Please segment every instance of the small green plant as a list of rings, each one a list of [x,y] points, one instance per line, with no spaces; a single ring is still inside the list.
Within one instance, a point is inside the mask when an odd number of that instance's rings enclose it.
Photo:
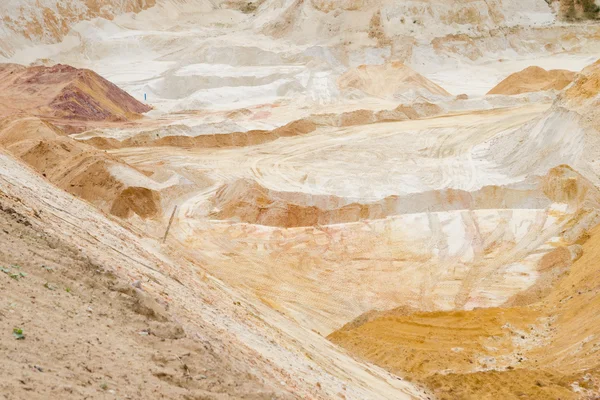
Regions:
[[[13,336],[14,336],[16,340],[21,340],[25,339],[25,336],[22,329],[20,328],[14,328],[13,331]]]
[[[20,269],[21,267],[17,265],[13,265],[10,267],[0,267],[0,271],[6,274],[11,278],[15,280],[18,280],[27,276],[27,274],[23,272],[19,271],[15,271],[12,269]]]
[[[65,290],[67,293],[71,293],[71,288],[67,287],[66,286]]]
[[[100,386],[101,389],[103,390],[107,390],[108,388],[108,384],[104,383],[103,382]]]

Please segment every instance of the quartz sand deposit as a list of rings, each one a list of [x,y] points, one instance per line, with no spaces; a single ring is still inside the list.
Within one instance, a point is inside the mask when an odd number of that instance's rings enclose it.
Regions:
[[[585,399],[600,396],[599,329],[594,312],[598,299],[596,253],[600,215],[600,82],[598,9],[588,2],[527,0],[483,1],[166,0],[87,2],[79,0],[11,0],[0,4],[0,245],[0,287],[5,295],[0,308],[0,352],[5,360],[0,391],[12,398],[53,398],[432,399]]]

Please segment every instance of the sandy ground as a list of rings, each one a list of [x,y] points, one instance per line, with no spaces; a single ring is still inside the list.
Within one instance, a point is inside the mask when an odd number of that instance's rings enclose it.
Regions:
[[[101,213],[90,204],[77,199],[58,189],[7,155],[0,156],[0,189],[12,208],[29,220],[36,232],[34,236],[46,234],[69,242],[85,260],[90,259],[101,270],[106,269],[126,283],[126,293],[133,293],[129,285],[141,280],[144,293],[155,298],[160,307],[168,307],[170,318],[181,325],[187,337],[195,338],[243,369],[243,365],[272,391],[313,398],[331,398],[340,394],[348,398],[420,398],[424,396],[419,390],[380,369],[356,362],[322,337],[294,323],[261,303],[244,299],[229,287],[213,277],[175,248],[163,248],[131,225],[122,223]],[[69,296],[86,294],[92,303],[92,319],[95,303],[91,294],[74,282],[68,295],[64,287],[71,285],[67,275],[61,288],[62,279],[56,278],[56,292],[43,286],[47,270],[20,258],[4,261],[10,263],[21,261],[33,289],[52,296],[62,293],[80,313],[79,317],[88,319],[87,302]],[[140,323],[130,327],[134,340],[143,340],[137,329],[152,328],[154,323],[141,317],[131,317],[131,322]],[[28,311],[17,324],[23,324],[26,335],[29,329],[49,329],[36,323]],[[108,289],[100,289],[97,295],[122,297],[126,304],[136,304],[136,295],[121,296]],[[14,346],[17,342],[12,334],[13,325],[8,327],[8,334],[1,340]],[[58,270],[62,266],[50,256],[43,262]],[[6,276],[11,285],[27,284],[25,280],[15,282]],[[106,304],[95,307],[106,307],[107,318],[114,314]],[[177,370],[181,364],[178,359],[169,366]],[[107,394],[100,390],[93,395],[102,398]],[[168,322],[167,317],[154,316],[160,322]],[[178,375],[173,371],[168,373],[176,380]],[[66,318],[59,307],[55,312]],[[102,325],[106,317],[98,315]],[[195,386],[180,392],[196,390]],[[69,347],[65,352],[74,357]],[[324,371],[333,367],[333,374]],[[15,376],[13,369],[7,375]],[[15,298],[23,300],[15,293]]]
[[[579,75],[547,76],[531,66],[577,72],[596,60],[600,45],[600,24],[560,22],[545,1],[278,1],[167,0],[109,3],[103,9],[69,0],[63,15],[46,0],[28,1],[0,5],[12,17],[0,31],[2,61],[50,66],[58,62],[93,70],[118,86],[102,93],[130,93],[130,106],[146,98],[153,110],[132,121],[80,118],[86,105],[97,103],[120,114],[124,105],[79,82],[68,116],[38,110],[74,94],[46,83],[10,86],[0,111],[11,116],[0,122],[0,209],[2,245],[0,283],[7,300],[0,307],[0,351],[8,362],[0,368],[2,394],[9,398],[43,397],[395,399],[438,398],[582,398],[596,394],[596,335],[594,321],[596,232],[580,252],[588,234],[599,221],[600,145],[597,136],[598,75],[594,64]],[[166,243],[161,241],[174,209],[173,220]],[[503,80],[501,94],[485,95]],[[579,299],[579,286],[588,288],[586,302]]]
[[[0,289],[3,293],[0,315],[2,330],[0,352],[3,360],[0,373],[4,377],[0,387],[4,399],[89,398],[203,398],[207,399],[230,398],[260,399],[295,398],[292,394],[265,384],[253,373],[251,364],[237,363],[214,347],[218,340],[215,332],[209,333],[210,328],[202,330],[203,337],[186,331],[167,309],[144,291],[145,284],[140,281],[134,285],[85,255],[76,246],[57,235],[44,232],[37,227],[44,219],[43,211],[32,217],[16,200],[3,194],[0,199],[0,242],[4,250],[0,256],[0,264],[4,272],[0,278]],[[22,330],[24,337],[20,339],[14,336],[14,329]]]

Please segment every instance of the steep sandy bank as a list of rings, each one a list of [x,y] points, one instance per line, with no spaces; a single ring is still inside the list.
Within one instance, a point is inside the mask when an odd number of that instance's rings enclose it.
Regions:
[[[208,325],[199,330],[191,329],[185,316],[173,314],[174,307],[158,294],[148,292],[150,285],[145,278],[134,283],[129,277],[115,273],[114,264],[100,261],[95,257],[87,255],[61,231],[52,233],[46,222],[49,216],[44,208],[28,209],[27,200],[10,197],[0,190],[0,247],[0,268],[10,274],[0,273],[0,287],[5,305],[0,313],[0,321],[4,328],[0,337],[1,374],[0,391],[8,398],[26,399],[73,398],[104,399],[108,397],[127,398],[216,398],[295,399],[296,395],[278,387],[276,382],[266,382],[253,364],[238,361],[246,356],[242,346],[227,346],[226,351],[216,351],[223,338]],[[24,339],[16,340],[12,333],[13,327],[23,330]]]

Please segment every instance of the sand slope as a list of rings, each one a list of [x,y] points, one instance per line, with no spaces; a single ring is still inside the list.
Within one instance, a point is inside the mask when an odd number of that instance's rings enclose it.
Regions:
[[[142,218],[152,218],[160,215],[161,209],[160,193],[147,187],[133,185],[112,172],[116,167],[122,167],[138,178],[138,185],[144,185],[149,179],[140,172],[102,151],[68,137],[61,130],[49,123],[34,117],[26,118],[6,118],[0,121],[0,146],[11,152],[57,186],[92,203],[104,210],[120,217],[127,218],[135,214]]]
[[[357,362],[315,333],[301,327],[253,299],[244,299],[234,290],[208,274],[176,246],[160,246],[142,231],[99,212],[92,206],[60,190],[3,152],[0,156],[0,203],[7,213],[36,229],[33,233],[21,232],[21,242],[10,237],[11,228],[3,225],[15,247],[1,255],[0,262],[21,263],[25,273],[31,272],[31,281],[23,285],[0,273],[5,296],[16,299],[15,314],[6,320],[3,309],[0,318],[23,328],[27,336],[24,342],[16,341],[12,334],[12,327],[4,331],[0,340],[8,354],[2,388],[23,397],[44,398],[60,390],[102,399],[108,395],[100,385],[106,380],[107,389],[135,397],[151,397],[161,393],[172,397],[211,398],[211,389],[215,398],[293,398],[402,399],[427,398],[424,392],[378,368]],[[65,249],[65,243],[72,247],[78,260],[92,263],[91,272],[82,271],[81,279],[99,290],[89,292],[86,285],[74,285],[71,292],[82,299],[70,301],[60,296],[71,276],[63,265],[77,274],[82,268],[69,259],[73,253]],[[58,324],[68,318],[64,325],[39,324],[40,316],[47,310],[41,301],[31,306],[24,293],[35,295],[36,289],[54,293],[57,297],[48,310]],[[148,303],[140,304],[135,285],[106,293],[106,280],[121,281],[131,285],[139,280],[144,293],[154,298],[160,307],[148,308]],[[39,347],[41,355],[20,350],[16,347],[47,333],[41,345],[58,334],[62,337],[51,346]],[[172,322],[181,325],[188,339],[178,343],[153,339],[156,335],[180,336],[159,325]],[[54,383],[69,381],[67,389],[40,384],[41,376],[29,378],[31,365],[41,365]],[[46,288],[41,272],[41,262],[55,268],[56,278],[49,280],[60,288],[60,292]],[[141,389],[131,385],[138,377],[125,378],[143,365],[139,375],[147,380]],[[84,346],[89,371],[82,362],[79,346]],[[58,253],[47,249],[43,242],[48,235],[51,249],[57,248]],[[39,397],[22,386],[39,388]],[[76,308],[77,312],[63,312],[60,307]],[[87,337],[95,343],[103,346],[87,346]],[[149,338],[138,332],[150,328]],[[103,325],[96,331],[87,328],[96,326],[96,321]],[[92,368],[103,359],[102,370]],[[126,366],[132,360],[136,360],[134,368]],[[116,370],[106,370],[106,365],[114,365]],[[39,250],[33,241],[42,241]],[[119,344],[105,348],[113,340]],[[34,258],[24,248],[36,253]],[[68,338],[76,335],[75,344]],[[202,359],[208,353],[211,361]],[[135,310],[145,313],[141,318]],[[0,240],[6,240],[5,231]]]
[[[294,395],[265,382],[251,363],[237,363],[235,359],[245,357],[242,346],[228,346],[226,351],[215,351],[220,336],[207,327],[200,331],[207,342],[202,343],[195,331],[181,325],[186,324],[160,296],[148,292],[149,284],[141,281],[134,287],[130,278],[116,275],[112,265],[83,254],[71,240],[66,240],[61,232],[48,231],[46,210],[39,208],[32,214],[31,209],[0,191],[0,243],[3,249],[0,255],[0,266],[24,275],[18,279],[11,279],[7,273],[0,273],[0,289],[7,304],[0,313],[0,320],[3,327],[0,350],[3,361],[0,366],[0,392],[9,398],[36,399],[80,397],[95,398],[156,398],[157,393],[170,398],[213,398],[226,395],[237,398],[272,399],[295,399]],[[16,341],[11,332],[14,326],[22,329],[26,337]]]
[[[574,80],[575,72],[557,69],[553,70],[546,70],[536,66],[532,66],[510,75],[489,91],[487,94],[515,95],[530,92],[553,90],[562,90]]]

